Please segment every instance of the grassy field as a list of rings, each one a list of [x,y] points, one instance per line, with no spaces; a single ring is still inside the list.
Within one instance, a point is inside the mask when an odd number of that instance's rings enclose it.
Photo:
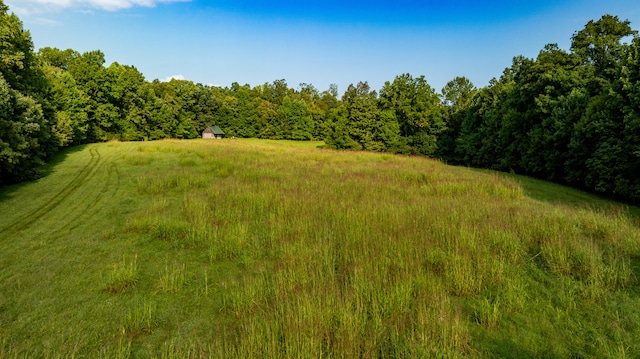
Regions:
[[[47,176],[35,182],[4,188],[0,194],[0,358],[101,358],[215,358],[486,357],[640,357],[640,223],[638,209],[612,203],[564,187],[517,176],[447,166],[431,159],[359,152],[339,152],[317,149],[318,144],[251,140],[173,141],[93,144],[69,149],[52,164]]]

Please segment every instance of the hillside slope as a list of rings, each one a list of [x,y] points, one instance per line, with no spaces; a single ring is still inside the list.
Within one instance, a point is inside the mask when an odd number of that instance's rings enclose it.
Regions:
[[[434,160],[385,154],[321,150],[308,143],[243,140],[229,141],[171,141],[91,144],[65,151],[43,179],[3,189],[0,196],[0,357],[362,357],[607,357],[640,356],[640,226],[636,209],[607,202],[568,188],[524,178],[445,165]]]

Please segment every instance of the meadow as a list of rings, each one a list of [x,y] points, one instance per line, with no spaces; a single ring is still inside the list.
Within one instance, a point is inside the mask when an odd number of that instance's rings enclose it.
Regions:
[[[450,166],[428,158],[364,152],[342,152],[316,148],[321,143],[248,140],[169,140],[153,142],[113,142],[80,146],[66,150],[48,167],[46,176],[34,182],[3,188],[0,193],[0,358],[246,358],[551,357],[640,357],[640,216],[638,209],[601,199],[570,188],[513,175]]]

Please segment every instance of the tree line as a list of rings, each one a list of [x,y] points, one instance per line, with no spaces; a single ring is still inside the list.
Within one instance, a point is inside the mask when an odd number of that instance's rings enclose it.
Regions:
[[[207,126],[218,125],[228,136],[299,140],[324,140],[327,148],[379,151],[437,157],[449,163],[520,173],[567,184],[634,202],[640,199],[640,42],[629,22],[607,14],[573,35],[571,49],[565,51],[552,44],[545,47],[534,60],[517,55],[501,76],[482,88],[476,88],[466,77],[456,77],[437,93],[423,76],[399,75],[376,92],[365,82],[350,85],[340,97],[336,85],[322,92],[310,84],[301,84],[294,90],[283,79],[253,87],[234,83],[229,87],[208,86],[185,80],[147,81],[135,67],[116,63],[106,66],[102,51],[81,52],[46,47],[34,52],[29,32],[23,29],[21,21],[0,1],[0,183],[8,184],[36,178],[44,162],[60,149],[74,145],[112,140],[135,141],[169,138],[196,139]]]
[[[197,84],[187,80],[147,81],[135,67],[114,63],[106,67],[104,53],[98,50],[81,53],[71,49],[62,50],[48,47],[35,51],[29,32],[24,29],[19,18],[0,0],[0,184],[8,184],[36,178],[46,159],[61,149],[70,146],[111,140],[136,141],[168,138],[189,139],[198,137],[205,128],[211,125],[219,125],[229,136],[300,140],[323,139],[329,114],[339,103],[337,89],[334,85],[322,93],[310,84],[300,84],[297,89],[290,88],[284,79],[253,87],[235,83],[225,88]]]
[[[589,21],[583,29],[573,34],[570,51],[564,51],[554,44],[546,45],[534,60],[519,56],[514,58],[511,67],[505,69],[500,78],[492,80],[488,86],[477,90],[460,90],[457,83],[449,83],[452,95],[447,110],[447,130],[439,137],[436,155],[451,163],[519,173],[567,184],[635,203],[640,199],[640,40],[628,21],[621,21],[618,17],[606,15],[596,21]]]

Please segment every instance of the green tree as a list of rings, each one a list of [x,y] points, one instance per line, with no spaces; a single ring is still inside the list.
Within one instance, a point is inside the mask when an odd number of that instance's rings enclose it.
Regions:
[[[194,138],[198,135],[193,127],[196,116],[193,111],[195,103],[197,99],[198,90],[195,84],[190,81],[173,79],[169,82],[164,82],[154,81],[152,85],[155,94],[161,101],[161,105],[156,104],[156,110],[161,112],[165,118],[161,122],[155,121],[159,126],[155,133],[163,138],[171,137],[176,138]]]
[[[616,17],[606,15],[597,21],[591,21],[572,37],[571,52],[562,51],[556,44],[546,45],[536,59],[527,59],[521,56],[515,58],[511,67],[507,68],[499,80],[492,80],[489,86],[478,91],[455,111],[451,110],[456,102],[455,81],[443,90],[443,99],[448,109],[448,124],[450,129],[460,124],[460,129],[445,133],[440,142],[446,148],[451,147],[451,139],[455,139],[455,151],[439,152],[444,158],[474,166],[513,171],[557,181],[567,182],[575,186],[633,201],[640,198],[640,182],[637,175],[640,171],[640,122],[638,112],[639,65],[638,40],[628,21],[621,21]],[[446,143],[442,141],[448,134],[452,135]],[[630,38],[631,44],[623,43]]]
[[[89,99],[87,95],[77,85],[74,78],[68,73],[56,67],[49,66],[44,70],[49,81],[49,92],[48,97],[55,112],[55,117],[53,133],[57,141],[58,146],[63,147],[77,144],[84,143],[87,137],[88,125],[88,118],[86,110]]]
[[[571,50],[580,56],[585,64],[590,64],[594,66],[596,76],[611,80],[615,74],[615,69],[623,58],[627,52],[628,45],[621,42],[627,37],[638,33],[632,29],[628,20],[622,21],[616,16],[606,14],[596,21],[590,20],[583,29],[575,33],[572,37]]]
[[[283,100],[282,104],[278,108],[278,112],[282,115],[284,128],[284,135],[286,139],[297,140],[311,140],[313,137],[312,133],[314,128],[313,123],[313,118],[309,109],[304,101],[299,99],[291,100],[287,95]]]
[[[505,139],[500,134],[503,124],[503,117],[507,111],[504,106],[505,99],[513,85],[513,77],[511,69],[506,69],[499,80],[492,79],[487,87],[480,89],[469,102],[469,106],[466,111],[460,125],[460,134],[455,140],[455,150],[453,155],[457,163],[478,167],[497,169],[503,167],[509,168],[504,159],[503,152]]]
[[[347,110],[344,104],[341,104],[330,112],[326,126],[326,131],[325,142],[327,147],[337,149],[360,150],[362,149],[362,145],[353,139],[350,134],[350,124]]]
[[[35,178],[38,174],[38,170],[46,158],[56,150],[56,140],[52,137],[51,114],[43,110],[43,103],[48,107],[46,100],[46,79],[33,51],[33,46],[29,32],[24,30],[20,19],[14,14],[8,14],[8,7],[0,0],[0,183],[9,183]]]
[[[10,183],[33,179],[39,175],[39,167],[44,164],[46,157],[51,154],[51,149],[48,145],[51,140],[51,131],[40,106],[34,99],[10,88],[8,83],[0,74],[0,183]]]
[[[399,126],[394,114],[391,110],[378,108],[378,101],[376,92],[371,90],[367,82],[359,82],[357,86],[350,85],[342,98],[342,105],[333,112],[333,124],[329,126],[330,130],[326,140],[329,147],[337,148],[358,149],[377,151],[394,151],[398,149],[401,143]]]
[[[633,40],[628,52],[628,56],[624,59],[621,75],[613,87],[623,100],[622,111],[622,120],[616,137],[621,143],[620,148],[621,156],[615,159],[616,165],[619,169],[614,178],[613,192],[630,199],[635,203],[640,203],[640,167],[640,38],[636,37]]]
[[[192,122],[196,134],[200,134],[203,130],[212,125],[217,125],[216,120],[216,114],[220,106],[217,97],[216,97],[212,88],[201,84],[196,85],[197,90],[193,104],[193,112],[195,116],[194,120]]]
[[[43,60],[46,65],[56,67],[62,70],[67,70],[72,62],[81,55],[76,51],[71,49],[61,50],[57,48],[45,47],[38,50],[38,57]]]
[[[80,88],[89,98],[87,105],[88,126],[87,137],[87,141],[92,142],[104,141],[115,138],[120,129],[116,127],[120,120],[121,111],[113,104],[112,91],[113,81],[104,65],[105,61],[104,53],[98,50],[83,53],[71,62],[68,67],[68,71],[73,77]]]
[[[326,137],[328,129],[328,125],[331,121],[331,113],[340,105],[340,101],[338,98],[338,94],[337,85],[333,84],[329,89],[322,92],[313,104],[312,110],[312,114],[314,122],[314,128],[313,137],[316,139],[323,139]]]
[[[258,137],[266,139],[281,139],[285,138],[283,126],[283,114],[279,112],[277,105],[266,100],[262,99],[256,109],[257,123],[259,130]]]
[[[0,0],[0,72],[10,88],[16,90],[25,95],[32,96],[41,94],[46,83],[33,50],[33,45],[29,31],[25,30],[21,21],[15,14],[9,14],[7,6]]]
[[[635,165],[637,161],[633,154],[632,136],[626,135],[634,131],[633,111],[629,105],[631,93],[624,90],[632,82],[627,82],[635,64],[633,60],[634,47],[637,42],[637,31],[632,30],[629,21],[620,21],[617,17],[606,15],[597,21],[590,21],[585,28],[573,36],[572,49],[583,61],[585,68],[593,68],[594,75],[587,89],[589,97],[583,113],[573,130],[569,147],[569,159],[567,163],[567,179],[573,184],[603,193],[628,198],[638,198],[633,183],[636,175],[630,174],[638,169]],[[631,46],[623,41],[630,36],[633,40]]]
[[[445,128],[439,97],[427,82],[423,76],[415,78],[408,74],[404,74],[396,77],[392,83],[386,82],[380,93],[380,107],[384,110],[393,112],[399,127],[401,136],[405,138],[414,153],[425,155],[431,155],[435,152],[437,139]]]
[[[281,80],[277,80],[272,83],[266,83],[260,87],[255,90],[260,94],[261,99],[262,98],[277,106],[281,105],[283,102],[285,97],[293,94],[293,90],[288,87],[286,80],[282,79]]]
[[[441,91],[442,95],[443,103],[454,110],[456,110],[464,108],[477,90],[473,83],[467,78],[463,76],[458,76],[446,84]]]
[[[441,91],[443,104],[445,107],[443,111],[443,116],[446,128],[438,137],[436,155],[444,160],[456,163],[461,162],[455,155],[456,139],[460,134],[462,123],[465,116],[471,100],[478,90],[468,78],[464,77],[456,77],[445,85]]]

